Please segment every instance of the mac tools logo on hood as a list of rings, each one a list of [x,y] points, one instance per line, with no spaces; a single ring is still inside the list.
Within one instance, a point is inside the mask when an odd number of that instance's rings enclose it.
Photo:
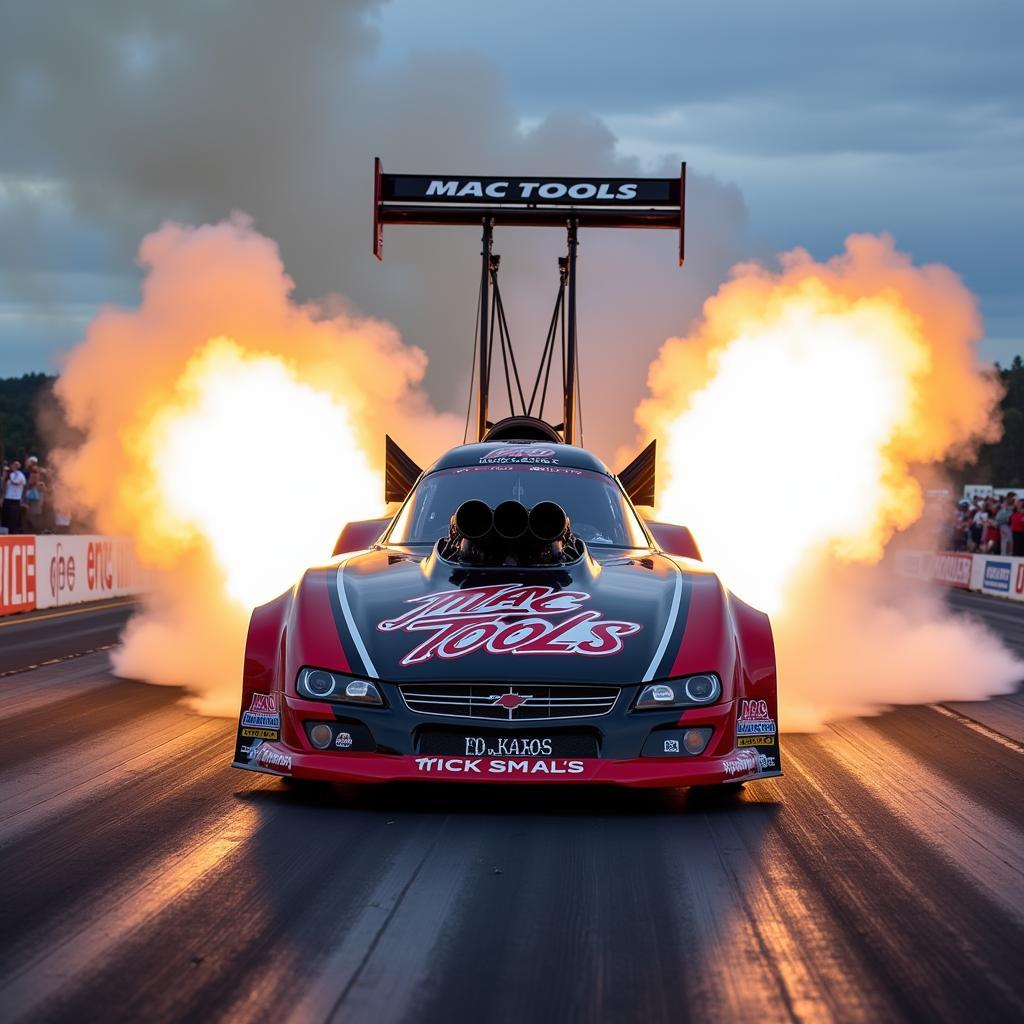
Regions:
[[[387,632],[427,633],[427,637],[400,660],[402,666],[418,665],[436,658],[455,659],[477,652],[495,655],[576,655],[592,657],[612,656],[623,649],[623,639],[642,630],[638,622],[604,619],[600,611],[585,606],[590,594],[547,586],[496,585],[446,591],[406,601],[413,607],[402,615],[379,622],[376,630]]]

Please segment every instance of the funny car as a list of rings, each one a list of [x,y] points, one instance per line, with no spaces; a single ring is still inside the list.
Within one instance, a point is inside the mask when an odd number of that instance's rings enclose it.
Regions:
[[[613,783],[631,786],[733,786],[781,774],[775,653],[768,616],[738,599],[703,561],[689,529],[640,515],[654,504],[656,441],[617,474],[579,443],[575,301],[577,229],[582,226],[679,228],[681,261],[684,166],[679,179],[467,179],[383,174],[375,165],[374,252],[379,256],[383,223],[481,223],[483,234],[479,328],[476,341],[477,440],[451,448],[424,471],[388,436],[385,445],[385,496],[392,514],[343,527],[332,555],[306,570],[290,590],[253,611],[246,642],[234,767],[300,780],[368,782],[439,780],[496,783]],[[560,262],[556,311],[528,402],[510,346],[490,238],[494,225],[565,223],[569,250]],[[542,417],[549,378],[558,379],[555,340],[561,323],[561,423]],[[503,365],[510,415],[492,423],[488,402],[494,367]],[[503,359],[494,357],[496,328]]]

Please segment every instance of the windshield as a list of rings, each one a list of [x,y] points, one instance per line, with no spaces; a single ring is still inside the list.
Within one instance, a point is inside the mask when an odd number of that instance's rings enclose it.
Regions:
[[[432,544],[448,534],[451,517],[461,503],[469,499],[480,499],[493,508],[505,500],[513,499],[531,508],[540,501],[554,501],[564,508],[569,517],[572,531],[589,545],[645,548],[650,546],[636,515],[613,480],[599,473],[573,468],[514,465],[500,466],[462,467],[433,473],[423,478],[404,506],[388,538],[392,544]]]

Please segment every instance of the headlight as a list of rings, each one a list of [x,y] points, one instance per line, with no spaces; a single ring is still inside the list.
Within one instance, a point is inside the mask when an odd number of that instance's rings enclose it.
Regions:
[[[373,682],[349,677],[322,669],[305,668],[300,671],[297,682],[297,691],[301,696],[316,700],[380,706],[384,703],[378,688]]]
[[[649,685],[643,688],[635,704],[636,710],[665,710],[677,707],[700,706],[713,703],[721,695],[721,685],[717,675],[705,673]]]

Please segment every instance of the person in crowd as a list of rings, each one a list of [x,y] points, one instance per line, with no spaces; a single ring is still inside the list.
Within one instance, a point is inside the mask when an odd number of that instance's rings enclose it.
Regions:
[[[1012,554],[1013,542],[1012,531],[1010,523],[1016,502],[1016,496],[1015,492],[1009,492],[998,505],[995,514],[994,520],[999,530],[999,553],[1004,556]]]
[[[970,504],[967,500],[961,500],[954,511],[952,526],[952,551],[962,552],[968,550],[970,522],[971,515]]]
[[[27,480],[22,499],[22,505],[24,510],[23,521],[26,531],[35,534],[43,533],[44,517],[44,500],[46,488],[45,477],[45,472],[38,464],[38,459],[30,459],[25,461],[28,471]]]
[[[1018,499],[1015,503],[1010,522],[1012,538],[1012,554],[1017,557],[1024,557],[1024,499]]]
[[[996,521],[996,517],[1000,504],[994,499],[990,498],[986,504],[986,517],[982,542],[982,552],[988,554],[999,552],[1000,540],[1000,528]]]
[[[971,515],[969,535],[969,551],[974,552],[980,551],[982,547],[983,537],[988,514],[981,499],[976,499],[974,509]]]
[[[20,533],[22,526],[22,499],[26,484],[25,474],[21,470],[21,462],[15,459],[4,471],[0,487],[3,496],[2,505],[0,509],[0,523],[12,534]]]

